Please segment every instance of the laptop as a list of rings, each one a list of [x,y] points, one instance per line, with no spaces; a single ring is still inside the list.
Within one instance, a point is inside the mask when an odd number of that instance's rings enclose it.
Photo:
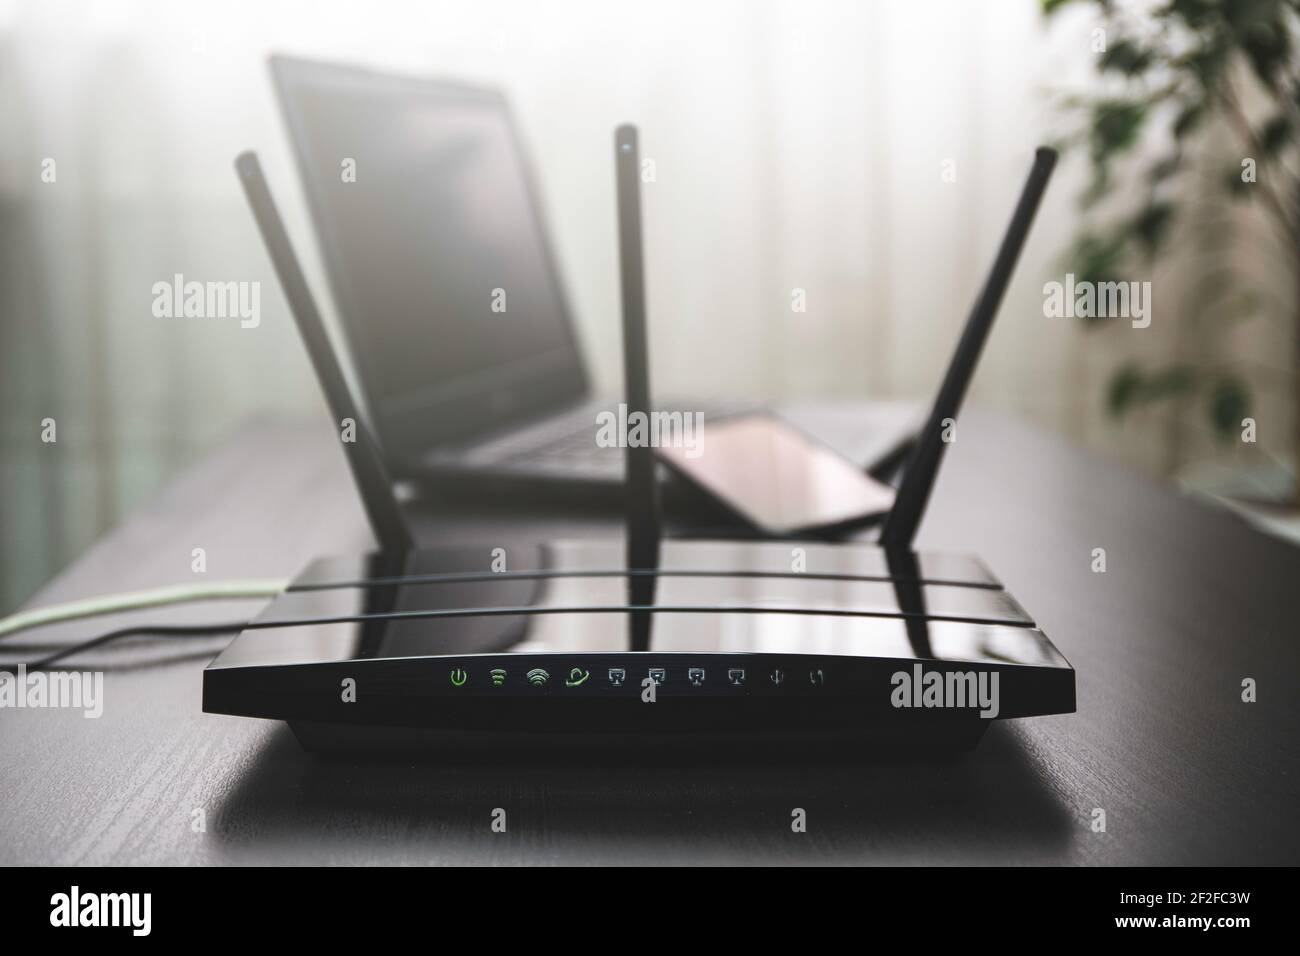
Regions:
[[[619,399],[594,395],[525,151],[505,98],[498,90],[458,82],[394,75],[276,55],[270,63],[342,326],[342,332],[376,436],[395,475],[448,488],[460,480],[475,488],[620,494],[625,456],[595,442],[598,412],[616,409]],[[855,433],[842,436],[856,462],[875,466],[902,453],[916,424],[909,420],[878,430],[864,446],[859,418]],[[703,412],[705,422],[756,409],[743,403],[676,399],[661,403],[662,409]]]

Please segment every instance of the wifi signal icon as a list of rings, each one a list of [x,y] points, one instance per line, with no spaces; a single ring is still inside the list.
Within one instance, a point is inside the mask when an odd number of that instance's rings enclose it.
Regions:
[[[492,686],[499,687],[503,685],[507,676],[507,671],[503,669],[498,668],[490,671],[490,677]]]
[[[536,668],[529,671],[526,676],[527,680],[532,684],[539,687],[547,684],[550,674],[545,670],[540,668]]]

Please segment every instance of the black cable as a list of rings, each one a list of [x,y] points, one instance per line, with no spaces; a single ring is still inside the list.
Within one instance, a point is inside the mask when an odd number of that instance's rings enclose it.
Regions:
[[[82,642],[68,646],[26,665],[28,671],[43,669],[56,662],[89,649],[129,636],[199,636],[235,633],[247,627],[246,621],[203,625],[138,625],[116,630]],[[3,665],[0,669],[9,669],[9,665]]]

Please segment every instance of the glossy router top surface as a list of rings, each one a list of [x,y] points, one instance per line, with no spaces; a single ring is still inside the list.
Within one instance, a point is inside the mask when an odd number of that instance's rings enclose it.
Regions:
[[[976,557],[961,554],[912,552],[891,556],[878,546],[738,541],[666,540],[660,544],[660,558],[654,573],[661,575],[717,574],[735,578],[748,575],[809,578],[840,577],[865,580],[920,579],[930,582],[1001,588],[1001,584]],[[492,566],[497,557],[494,546],[456,547],[412,551],[401,555],[374,553],[320,559],[308,567],[291,585],[291,590],[338,586],[342,584],[371,585],[424,578],[443,579],[453,575],[469,578],[585,573],[627,576],[623,544],[616,540],[571,539],[521,545],[503,549],[504,566]]]
[[[632,575],[641,593],[652,584],[653,595],[631,600],[620,542],[582,540],[509,548],[501,555],[488,546],[411,552],[401,557],[374,555],[315,562],[211,666],[215,668],[469,654],[757,653],[967,661],[1055,668],[1069,666],[1023,609],[977,559],[959,555],[889,555],[878,547],[772,543],[685,541],[664,542],[657,572]],[[631,635],[639,624],[649,640],[636,648]]]

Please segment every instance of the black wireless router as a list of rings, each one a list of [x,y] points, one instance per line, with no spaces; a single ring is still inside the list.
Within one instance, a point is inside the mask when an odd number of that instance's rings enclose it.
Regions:
[[[955,417],[1056,159],[1053,151],[1040,149],[984,288],[978,297],[876,546],[775,541],[661,541],[654,454],[649,447],[628,447],[626,540],[565,540],[526,545],[416,549],[404,522],[379,449],[344,377],[254,153],[240,155],[236,167],[335,418],[356,421],[355,440],[344,449],[380,548],[376,553],[314,562],[244,630],[204,672],[203,703],[206,712],[285,720],[308,750],[362,752],[569,746],[609,751],[632,744],[678,752],[701,747],[718,756],[740,747],[868,753],[898,747],[970,748],[993,720],[1074,711],[1074,671],[1022,607],[976,558],[910,550],[944,451],[943,420]],[[624,125],[615,134],[627,402],[630,411],[651,411],[647,360],[636,130]]]

